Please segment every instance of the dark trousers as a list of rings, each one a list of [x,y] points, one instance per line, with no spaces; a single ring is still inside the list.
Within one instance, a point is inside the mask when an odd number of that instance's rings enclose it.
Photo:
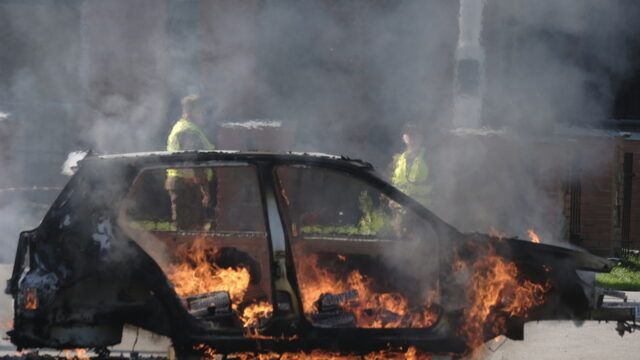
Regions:
[[[169,194],[171,201],[172,219],[176,224],[178,230],[202,230],[205,222],[205,218],[206,210],[202,203],[203,197],[200,186],[186,178],[180,177],[168,176],[165,187]]]

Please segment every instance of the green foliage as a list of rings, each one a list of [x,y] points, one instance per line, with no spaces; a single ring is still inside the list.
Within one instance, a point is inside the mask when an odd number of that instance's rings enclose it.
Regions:
[[[596,284],[600,287],[620,290],[635,291],[640,291],[640,258],[636,256],[624,256],[620,262],[614,267],[610,273],[597,274],[596,279]]]

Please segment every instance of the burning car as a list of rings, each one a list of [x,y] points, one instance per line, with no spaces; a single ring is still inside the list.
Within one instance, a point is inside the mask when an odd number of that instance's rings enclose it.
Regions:
[[[19,348],[102,348],[119,343],[125,323],[170,337],[179,356],[194,351],[213,351],[217,353],[322,351],[357,354],[385,351],[464,354],[499,335],[522,340],[524,322],[543,319],[609,319],[623,322],[636,320],[635,306],[605,306],[594,286],[592,273],[609,271],[613,263],[583,251],[513,239],[462,233],[386,182],[365,162],[326,155],[194,151],[190,152],[92,156],[82,161],[77,171],[47,213],[38,229],[21,233],[14,268],[6,290],[14,299],[14,328],[8,335]],[[169,171],[205,173],[210,200],[196,203],[203,218],[186,228],[176,224],[170,196],[164,185]]]

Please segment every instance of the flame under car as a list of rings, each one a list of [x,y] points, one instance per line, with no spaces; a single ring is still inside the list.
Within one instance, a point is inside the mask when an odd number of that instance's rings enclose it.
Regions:
[[[461,233],[379,177],[367,163],[325,155],[242,153],[211,151],[100,156],[84,159],[37,229],[21,233],[12,277],[6,291],[14,297],[14,328],[8,335],[19,348],[103,348],[119,343],[125,323],[170,337],[178,354],[213,348],[217,353],[325,351],[356,354],[391,350],[463,355],[499,334],[522,340],[524,322],[542,319],[590,319],[598,305],[591,272],[609,272],[613,263],[585,252],[519,240]],[[165,185],[170,174],[199,174],[204,178],[188,207],[177,207]],[[622,321],[635,317],[634,309],[622,309],[617,315]],[[195,214],[188,223],[176,221],[176,216]]]

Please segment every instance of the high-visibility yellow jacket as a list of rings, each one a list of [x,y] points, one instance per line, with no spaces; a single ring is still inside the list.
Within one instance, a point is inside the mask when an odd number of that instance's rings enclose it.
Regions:
[[[433,187],[429,182],[429,170],[425,158],[425,149],[422,148],[409,165],[407,159],[406,152],[402,154],[396,159],[392,179],[392,184],[396,187],[422,204],[426,206],[430,206],[430,196]]]
[[[214,150],[215,146],[209,141],[198,125],[186,119],[182,118],[174,125],[167,139],[167,151],[193,150]],[[167,176],[186,177],[194,177],[193,171],[173,169],[167,169]],[[208,179],[212,178],[208,171],[207,175]]]

